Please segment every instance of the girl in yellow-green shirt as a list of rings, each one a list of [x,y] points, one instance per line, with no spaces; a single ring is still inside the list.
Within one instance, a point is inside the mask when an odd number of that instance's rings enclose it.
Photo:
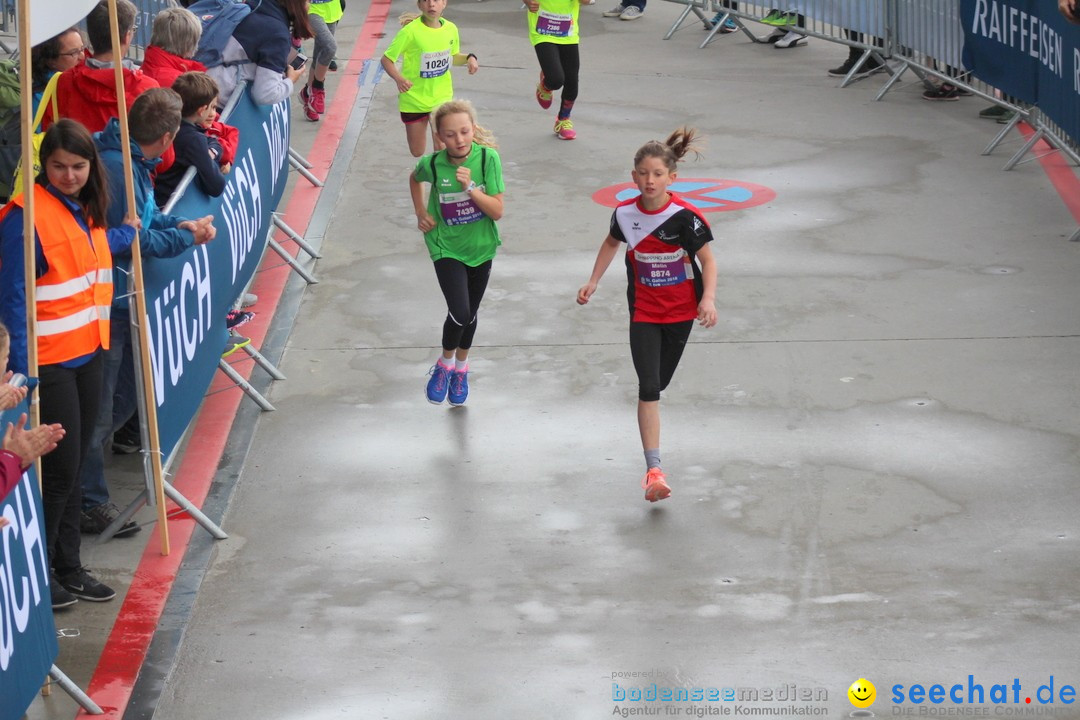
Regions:
[[[572,140],[577,137],[570,118],[571,111],[578,94],[578,78],[580,66],[579,51],[579,12],[581,4],[589,4],[589,0],[524,0],[528,12],[529,34],[541,68],[540,80],[536,88],[535,96],[540,106],[545,109],[551,108],[554,91],[562,88],[559,108],[554,128],[556,136],[564,140]]]
[[[435,151],[443,147],[430,121],[431,111],[453,98],[453,90],[450,65],[466,65],[469,73],[474,74],[479,67],[475,54],[461,54],[457,26],[441,17],[448,0],[418,0],[419,16],[407,14],[401,16],[402,27],[387,49],[381,61],[384,70],[396,82],[399,93],[399,109],[405,128],[410,151],[415,158],[425,154],[429,126]],[[401,70],[395,64],[402,57]]]

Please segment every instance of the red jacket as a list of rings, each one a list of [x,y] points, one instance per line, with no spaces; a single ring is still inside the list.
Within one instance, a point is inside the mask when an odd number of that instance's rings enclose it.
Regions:
[[[21,459],[13,453],[9,451],[4,450],[0,452],[0,501],[16,486],[21,479],[23,474]]]
[[[113,68],[91,68],[84,63],[62,73],[57,83],[56,94],[60,115],[80,122],[92,133],[103,130],[109,119],[117,116],[117,97]],[[123,71],[126,107],[129,111],[136,97],[146,90],[160,86],[155,80],[138,70],[132,70],[125,67]],[[51,104],[46,109],[41,129],[46,130],[54,121]]]
[[[170,53],[156,46],[148,46],[145,52],[145,56],[141,68],[142,72],[156,81],[162,87],[171,87],[176,78],[181,74],[187,72],[206,72],[206,66],[193,59],[185,59]]]
[[[206,67],[201,63],[193,59],[185,59],[170,53],[156,46],[148,46],[141,68],[142,72],[157,81],[161,87],[171,87],[179,75],[188,72],[206,72]],[[215,120],[208,130],[208,134],[215,136],[222,147],[221,163],[233,163],[238,145],[238,130]],[[155,172],[160,173],[172,166],[172,160],[165,164],[166,157]]]

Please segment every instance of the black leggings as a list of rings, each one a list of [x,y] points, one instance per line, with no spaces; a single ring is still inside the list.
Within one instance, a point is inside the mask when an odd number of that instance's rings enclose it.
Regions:
[[[54,451],[42,457],[42,489],[47,551],[52,565],[59,576],[70,573],[81,567],[80,546],[81,487],[78,481],[80,466],[87,453],[92,432],[97,420],[102,391],[103,357],[99,351],[92,360],[78,367],[66,368],[59,365],[43,365],[39,368],[40,424],[60,423],[67,432]]]
[[[561,44],[546,42],[540,42],[534,46],[539,63],[544,76],[544,84],[546,88],[553,91],[562,88],[561,100],[565,102],[573,102],[578,97],[578,78],[580,66],[579,48],[578,44]]]
[[[433,262],[438,281],[447,303],[448,313],[443,327],[442,346],[444,351],[471,348],[477,324],[477,313],[489,279],[492,263],[491,259],[476,267],[470,267],[455,259],[443,258]]]
[[[678,365],[693,325],[693,319],[681,322],[671,323],[657,323],[631,322],[629,330],[630,347],[633,363],[639,379],[639,400],[644,401],[659,401],[661,391],[668,386]]]

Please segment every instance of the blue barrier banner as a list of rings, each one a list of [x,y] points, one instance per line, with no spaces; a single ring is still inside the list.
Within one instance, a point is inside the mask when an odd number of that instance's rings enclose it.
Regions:
[[[1057,3],[1046,0],[961,0],[961,17],[965,35],[964,64],[981,80],[1022,101],[1039,107],[1048,118],[1066,131],[1074,141],[1080,140],[1080,26],[1071,25],[1059,13]]]
[[[0,500],[0,513],[9,523],[0,533],[0,720],[19,720],[33,701],[56,658],[58,649],[49,588],[49,575],[42,505],[36,474],[32,466],[13,489]],[[21,413],[29,413],[29,403],[25,401],[17,408],[0,414],[0,427],[17,422]]]
[[[163,456],[168,457],[193,419],[214,376],[228,336],[224,318],[258,267],[272,223],[271,215],[283,195],[287,179],[290,120],[288,99],[273,106],[256,106],[244,85],[235,91],[243,94],[224,122],[239,129],[239,147],[223,196],[210,199],[192,183],[171,212],[189,220],[213,214],[217,233],[214,240],[170,259],[144,258],[145,297],[148,315],[143,324],[148,330],[152,382],[158,407],[159,440]]]

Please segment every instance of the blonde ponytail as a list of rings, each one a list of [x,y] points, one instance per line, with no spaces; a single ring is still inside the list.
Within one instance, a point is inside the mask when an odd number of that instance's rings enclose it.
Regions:
[[[434,112],[434,125],[437,133],[443,118],[453,114],[468,114],[474,126],[474,142],[482,146],[497,149],[498,145],[495,137],[491,132],[477,123],[475,107],[467,100],[451,100],[439,106]]]

